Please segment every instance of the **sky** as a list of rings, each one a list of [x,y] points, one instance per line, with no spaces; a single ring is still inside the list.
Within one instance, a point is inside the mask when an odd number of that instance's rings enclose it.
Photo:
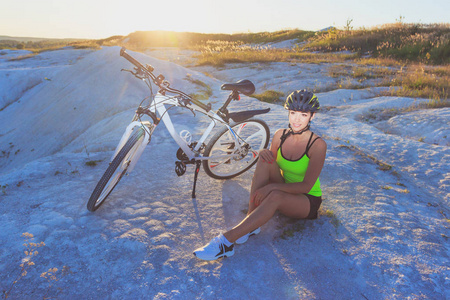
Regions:
[[[167,0],[163,1],[117,0],[0,0],[0,35],[20,37],[71,38],[105,38],[115,35],[127,35],[135,31],[162,30],[186,32],[219,33],[232,33],[274,31],[286,29],[318,30],[331,26],[343,28],[349,19],[353,28],[368,27],[395,22],[401,19],[407,23],[450,23],[450,0],[380,0],[376,1],[354,0],[314,0],[310,1],[298,0],[232,0],[224,1],[202,0]]]

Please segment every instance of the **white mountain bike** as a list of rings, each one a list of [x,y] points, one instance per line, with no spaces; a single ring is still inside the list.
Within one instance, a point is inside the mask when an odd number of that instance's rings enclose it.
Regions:
[[[188,164],[195,165],[194,181],[192,193],[192,198],[195,198],[195,191],[198,174],[201,164],[208,175],[216,179],[229,179],[241,174],[253,166],[258,158],[259,151],[267,147],[270,137],[270,130],[264,121],[250,118],[256,115],[266,113],[271,109],[245,111],[232,113],[228,112],[227,107],[231,101],[240,99],[239,93],[249,96],[256,90],[253,84],[250,80],[242,80],[235,83],[222,85],[221,89],[231,91],[226,101],[220,109],[216,112],[211,111],[211,104],[206,105],[181,91],[171,88],[169,82],[161,75],[157,76],[153,75],[154,68],[147,64],[145,66],[128,54],[125,48],[121,48],[120,54],[134,65],[134,71],[123,69],[146,83],[150,91],[150,97],[145,98],[139,105],[131,122],[126,129],[111,159],[109,166],[97,184],[87,204],[87,210],[94,211],[101,206],[124,175],[132,171],[145,148],[150,142],[152,134],[157,126],[162,120],[174,140],[180,147],[176,154],[178,159],[175,163],[175,170],[178,176],[184,175]],[[177,133],[169,115],[169,109],[175,106],[181,107],[204,114],[210,118],[211,122],[198,141],[191,142],[191,134],[186,130]],[[220,130],[206,142],[213,129],[218,123],[225,126]],[[160,89],[154,96],[152,90],[152,82]],[[145,115],[149,117],[149,121],[144,121],[140,119]],[[149,99],[149,105],[143,105],[145,99]],[[173,96],[167,96],[169,92]]]

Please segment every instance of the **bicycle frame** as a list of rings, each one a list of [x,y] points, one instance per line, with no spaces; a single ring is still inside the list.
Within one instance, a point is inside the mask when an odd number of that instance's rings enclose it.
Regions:
[[[181,105],[177,98],[163,95],[158,92],[152,100],[151,98],[149,107],[152,112],[158,114],[163,122],[169,133],[174,140],[180,147],[189,159],[202,160],[206,160],[219,157],[203,157],[200,153],[200,149],[203,144],[211,133],[215,126],[219,123],[223,124],[230,130],[238,148],[241,144],[239,140],[228,123],[220,117],[217,113],[211,111],[206,111],[202,108],[194,104]],[[187,142],[188,141],[183,140],[177,132],[168,112],[167,106],[181,106],[203,114],[211,118],[211,122],[197,142],[196,146],[192,149]],[[151,136],[157,125],[149,122],[150,121],[138,121],[136,114],[132,121],[127,127],[111,159],[111,162],[126,142],[135,128],[138,127],[144,127],[145,131],[144,142],[138,150],[128,168],[127,172],[131,172],[145,148],[150,142]],[[233,156],[231,154],[227,156]]]
[[[150,109],[155,109],[158,113],[165,125],[171,136],[184,152],[190,160],[194,158],[197,160],[206,160],[211,158],[209,157],[202,157],[199,152],[202,145],[210,134],[215,126],[219,122],[227,126],[230,131],[231,128],[218,114],[211,111],[206,111],[199,107],[194,104],[189,104],[188,108],[198,112],[206,115],[212,119],[212,120],[208,127],[207,127],[194,148],[195,149],[191,149],[186,141],[182,139],[175,129],[167,110],[166,105],[180,106],[179,102],[175,98],[162,95],[159,93],[155,96],[154,103],[150,105]]]

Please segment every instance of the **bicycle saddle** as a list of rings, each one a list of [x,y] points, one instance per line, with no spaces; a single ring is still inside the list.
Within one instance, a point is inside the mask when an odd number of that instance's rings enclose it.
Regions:
[[[255,87],[253,83],[249,80],[244,79],[239,81],[235,83],[227,83],[222,85],[221,88],[223,90],[227,90],[238,91],[238,92],[248,96],[254,93],[255,91]]]

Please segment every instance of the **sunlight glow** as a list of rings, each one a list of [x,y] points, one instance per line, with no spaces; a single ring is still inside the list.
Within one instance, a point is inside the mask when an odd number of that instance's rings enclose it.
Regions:
[[[425,5],[420,0],[399,0],[359,1],[345,0],[337,2],[329,0],[306,1],[282,0],[278,1],[266,0],[251,0],[245,1],[231,0],[224,2],[201,0],[183,1],[179,0],[157,1],[130,0],[126,1],[110,0],[76,0],[43,0],[39,1],[25,0],[3,2],[0,12],[0,35],[40,37],[105,38],[115,35],[125,35],[137,31],[149,31],[158,30],[188,32],[216,33],[257,32],[297,28],[305,30],[317,30],[330,26],[343,27],[348,19],[352,19],[354,27],[371,26],[394,22],[402,16],[405,22],[420,22],[424,23],[449,22],[450,1],[441,0],[430,1]]]

